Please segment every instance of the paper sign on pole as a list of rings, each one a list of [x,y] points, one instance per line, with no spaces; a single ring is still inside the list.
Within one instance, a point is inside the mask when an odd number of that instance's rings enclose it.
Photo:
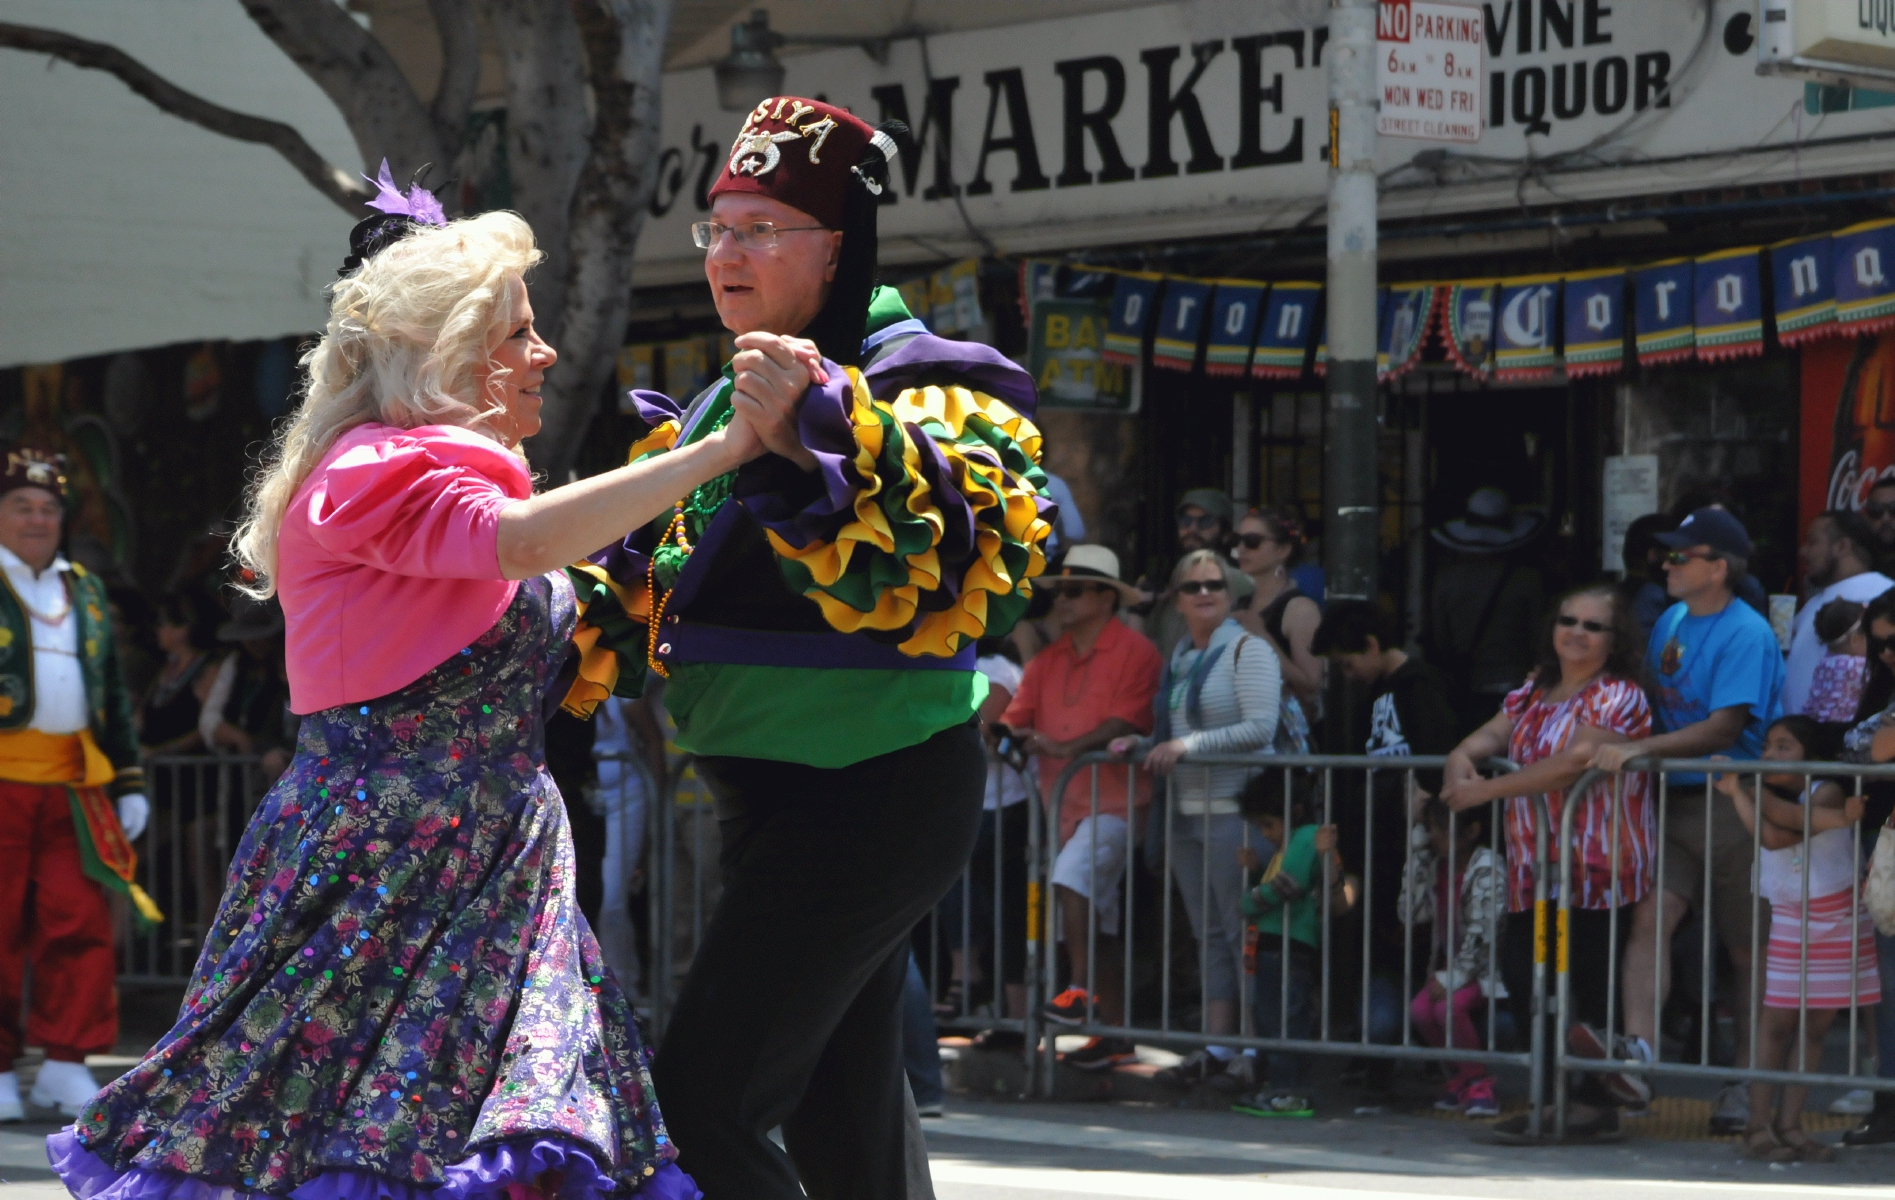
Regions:
[[[1633,520],[1658,510],[1659,488],[1658,455],[1611,455],[1604,460],[1603,482],[1602,563],[1603,570],[1639,572],[1645,569],[1644,563],[1625,564],[1622,558],[1625,535]]]
[[[1376,131],[1383,136],[1473,144],[1481,140],[1484,113],[1483,84],[1484,17],[1481,6],[1430,0],[1380,0],[1378,13],[1377,92],[1380,100]]]

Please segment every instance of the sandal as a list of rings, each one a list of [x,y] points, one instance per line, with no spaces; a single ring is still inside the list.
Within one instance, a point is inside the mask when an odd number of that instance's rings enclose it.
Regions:
[[[1776,1132],[1769,1127],[1760,1127],[1745,1131],[1741,1151],[1747,1160],[1771,1163],[1788,1163],[1798,1158],[1797,1151],[1780,1140]]]
[[[1774,1133],[1782,1145],[1801,1161],[1817,1163],[1832,1163],[1836,1156],[1834,1149],[1828,1145],[1812,1139],[1799,1127],[1774,1129]]]

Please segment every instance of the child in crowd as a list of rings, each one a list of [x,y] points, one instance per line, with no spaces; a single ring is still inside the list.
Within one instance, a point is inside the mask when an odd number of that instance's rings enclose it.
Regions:
[[[1310,788],[1292,787],[1287,828],[1281,777],[1271,772],[1252,777],[1238,799],[1240,812],[1264,840],[1279,848],[1257,885],[1246,892],[1239,903],[1255,943],[1253,1016],[1256,1036],[1309,1040],[1314,1034],[1320,958],[1323,893],[1329,883],[1325,868],[1340,874],[1336,827],[1315,825]],[[1308,1056],[1274,1051],[1269,1054],[1269,1083],[1235,1102],[1233,1111],[1260,1117],[1310,1117],[1315,1114],[1308,1096]],[[1284,983],[1286,942],[1288,952],[1286,1005]]]
[[[1862,624],[1865,605],[1840,598],[1823,605],[1813,620],[1814,632],[1827,648],[1827,653],[1815,669],[1805,707],[1805,715],[1824,724],[1848,724],[1854,722],[1862,693],[1869,675],[1867,636]]]
[[[1837,784],[1785,774],[1762,776],[1760,814],[1755,777],[1715,776],[1715,787],[1732,801],[1743,824],[1755,833],[1761,820],[1758,890],[1771,908],[1767,971],[1755,1066],[1762,1070],[1818,1070],[1825,1036],[1838,1011],[1854,1003],[1866,1007],[1881,1001],[1872,921],[1859,906],[1855,849],[1851,827],[1863,817],[1863,797],[1845,798]],[[1744,1155],[1765,1162],[1831,1161],[1834,1150],[1810,1138],[1800,1127],[1808,1086],[1784,1086],[1774,1124],[1771,1119],[1774,1084],[1752,1083]],[[1807,716],[1787,716],[1769,725],[1761,758],[1776,761],[1809,761],[1822,731]],[[1807,997],[1806,1042],[1798,1056],[1799,1004]],[[1801,942],[1807,923],[1807,952]]]
[[[1487,809],[1474,809],[1461,816],[1450,838],[1450,811],[1439,799],[1429,799],[1411,833],[1411,852],[1398,906],[1402,921],[1432,926],[1430,980],[1412,999],[1413,1022],[1428,1046],[1448,1046],[1446,1034],[1451,1027],[1454,1047],[1476,1049],[1481,1044],[1471,1015],[1488,996],[1503,1000],[1508,994],[1493,971],[1498,923],[1504,913],[1500,861],[1490,846]],[[1443,1111],[1460,1111],[1472,1118],[1498,1117],[1493,1075],[1480,1062],[1460,1062],[1434,1107]],[[1450,845],[1454,874],[1450,879]]]

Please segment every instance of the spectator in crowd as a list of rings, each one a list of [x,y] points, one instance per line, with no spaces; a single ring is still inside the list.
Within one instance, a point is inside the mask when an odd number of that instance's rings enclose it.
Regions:
[[[628,996],[642,994],[642,969],[630,906],[632,896],[642,889],[647,830],[652,806],[668,799],[666,737],[657,715],[653,674],[640,698],[609,697],[595,710],[593,752],[597,782],[596,795],[605,823],[600,914],[594,929],[603,955]]]
[[[1821,724],[1827,733],[1839,733],[1853,723],[1869,679],[1868,640],[1862,619],[1868,605],[1845,599],[1833,599],[1814,616],[1813,629],[1825,652],[1813,673],[1804,713]],[[1825,736],[1817,748],[1824,758],[1833,753],[1835,739]]]
[[[1809,1072],[1820,1070],[1826,1035],[1838,1011],[1854,1004],[1877,1005],[1881,1000],[1872,920],[1861,906],[1852,827],[1863,817],[1863,797],[1845,799],[1839,785],[1793,774],[1763,775],[1760,797],[1753,789],[1756,777],[1716,776],[1715,786],[1762,845],[1757,892],[1769,903],[1771,914],[1763,1008],[1758,1019],[1758,1069]],[[1752,1083],[1744,1145],[1746,1158],[1771,1162],[1834,1160],[1834,1149],[1810,1138],[1802,1129],[1801,1114],[1809,1090],[1806,1085],[1785,1086],[1772,1121],[1773,1083]],[[1804,716],[1784,716],[1770,724],[1761,758],[1779,761],[1809,761],[1815,757],[1816,722]],[[1798,1029],[1807,1022],[1800,1047]]]
[[[1048,560],[1056,560],[1067,548],[1085,541],[1086,525],[1070,488],[1064,479],[1050,471],[1045,471],[1047,493],[1058,509],[1054,528],[1043,549]]]
[[[1065,632],[1029,663],[1000,723],[1038,757],[1041,786],[1050,801],[1057,776],[1075,756],[1106,748],[1114,738],[1151,731],[1153,701],[1163,664],[1153,646],[1117,619],[1119,605],[1137,600],[1138,590],[1120,580],[1118,557],[1107,547],[1082,543],[1073,547],[1040,584],[1054,593],[1056,613]],[[1056,1023],[1077,1024],[1090,1017],[1108,1024],[1123,1024],[1124,981],[1120,977],[1120,884],[1149,795],[1148,774],[1106,769],[1098,771],[1096,791],[1082,781],[1067,790],[1057,816],[1061,843],[1052,876],[1061,939],[1067,951],[1070,984],[1048,1003],[1045,1016]],[[1105,1069],[1134,1057],[1129,1040],[1095,1037],[1064,1060],[1081,1069]],[[1095,961],[1089,953],[1089,929],[1096,929],[1099,953]]]
[[[1479,488],[1468,498],[1466,514],[1433,530],[1433,540],[1454,552],[1452,559],[1437,570],[1432,591],[1427,645],[1448,676],[1459,732],[1474,729],[1493,716],[1503,698],[1533,665],[1533,649],[1546,598],[1539,571],[1516,560],[1513,553],[1537,537],[1544,523],[1542,514],[1517,510],[1504,490],[1492,486]]]
[[[127,690],[132,696],[144,696],[160,668],[161,658],[155,641],[156,609],[142,592],[131,586],[110,588],[108,595],[115,642],[121,661],[121,670]]]
[[[1636,519],[1627,527],[1622,550],[1624,589],[1632,607],[1632,615],[1640,635],[1639,646],[1643,648],[1652,628],[1671,602],[1666,589],[1663,561],[1667,549],[1656,540],[1656,534],[1670,530],[1674,523],[1663,513],[1650,513]]]
[[[1302,593],[1290,571],[1300,560],[1305,542],[1301,524],[1294,514],[1282,509],[1251,509],[1238,525],[1237,565],[1253,581],[1253,597],[1236,609],[1236,618],[1251,634],[1268,638],[1282,665],[1285,688],[1297,699],[1305,714],[1317,711],[1322,684],[1321,660],[1312,653],[1311,645],[1322,615],[1318,603]]]
[[[1862,515],[1869,523],[1874,536],[1874,557],[1876,569],[1886,575],[1895,572],[1895,475],[1878,480],[1870,490],[1861,511]]]
[[[1243,818],[1252,824],[1263,844],[1277,848],[1258,884],[1243,893],[1240,910],[1256,930],[1253,1024],[1259,1036],[1306,1040],[1314,1036],[1322,941],[1323,898],[1330,877],[1341,873],[1336,826],[1316,826],[1311,787],[1292,788],[1288,823],[1284,816],[1285,801],[1268,774],[1258,774],[1245,787],[1239,801]],[[1268,1055],[1268,1085],[1239,1098],[1232,1107],[1239,1113],[1266,1117],[1310,1117],[1315,1114],[1308,1093],[1308,1055],[1274,1051]],[[1244,858],[1246,869],[1254,869],[1261,857],[1247,846]]]
[[[300,721],[290,710],[284,640],[284,622],[280,606],[275,600],[259,601],[239,592],[232,604],[232,617],[216,630],[219,643],[236,645],[236,652],[226,655],[216,672],[201,710],[198,729],[204,743],[214,751],[257,757],[263,784],[270,785],[289,767]]]
[[[1451,811],[1439,798],[1427,802],[1411,834],[1411,850],[1400,902],[1402,920],[1430,927],[1429,980],[1412,998],[1411,1011],[1416,1029],[1428,1046],[1479,1049],[1482,1044],[1472,1018],[1489,996],[1504,1001],[1509,993],[1490,969],[1495,961],[1497,928],[1502,917],[1502,865],[1487,842],[1489,823],[1487,810],[1477,809],[1451,829]],[[1435,1104],[1436,1110],[1460,1112],[1475,1119],[1499,1116],[1492,1073],[1480,1062],[1464,1062],[1457,1065]]]
[[[1636,744],[1650,734],[1652,712],[1640,683],[1642,644],[1634,624],[1633,606],[1616,587],[1598,583],[1563,596],[1539,643],[1539,662],[1526,682],[1507,697],[1501,712],[1455,747],[1449,756],[1441,799],[1463,813],[1504,799],[1509,914],[1501,941],[1502,978],[1519,1031],[1531,1031],[1535,942],[1553,936],[1549,912],[1546,929],[1534,930],[1535,805],[1530,797],[1543,793],[1547,801],[1549,846],[1556,843],[1570,786],[1586,771],[1598,746]],[[1648,775],[1633,772],[1624,777],[1623,807],[1617,818],[1617,890],[1614,886],[1613,790],[1597,785],[1573,802],[1573,887],[1569,914],[1572,1012],[1581,1023],[1565,1031],[1549,1027],[1545,1038],[1547,1078],[1552,1078],[1551,1056],[1562,1043],[1597,1052],[1608,1010],[1613,924],[1625,924],[1624,910],[1651,892],[1655,881],[1657,833]],[[1638,1076],[1573,1076],[1568,1131],[1582,1137],[1612,1136],[1619,1126],[1618,1104],[1644,1104],[1650,1093]],[[1496,1126],[1496,1137],[1524,1142],[1530,1122],[1524,1113]],[[1477,765],[1491,757],[1507,757],[1521,769],[1482,780]]]
[[[1795,621],[1786,665],[1780,707],[1787,716],[1807,713],[1814,673],[1825,657],[1825,644],[1815,630],[1816,616],[1828,602],[1839,599],[1865,604],[1895,584],[1892,580],[1873,570],[1874,534],[1867,521],[1854,511],[1839,509],[1820,513],[1808,525],[1800,551],[1808,596]]]
[[[1777,716],[1784,661],[1771,625],[1749,605],[1737,601],[1737,582],[1744,575],[1754,547],[1742,523],[1722,508],[1700,508],[1659,540],[1671,549],[1666,561],[1669,591],[1676,601],[1652,631],[1647,650],[1647,676],[1652,686],[1654,736],[1596,746],[1589,765],[1616,773],[1634,758],[1696,758],[1715,755],[1754,761],[1762,751],[1764,731]],[[1671,774],[1662,879],[1637,905],[1625,961],[1623,998],[1629,1054],[1651,1062],[1658,1044],[1654,1016],[1669,990],[1669,948],[1678,925],[1693,908],[1703,909],[1730,957],[1737,979],[1747,981],[1751,972],[1753,842],[1727,804],[1706,805],[1700,772]],[[1735,1134],[1748,1124],[1747,1093],[1740,1084],[1722,1089],[1712,1119],[1713,1133]],[[1748,1066],[1751,998],[1744,985],[1731,1006],[1736,1020],[1737,1066]],[[1702,894],[1708,869],[1711,896]]]
[[[1895,589],[1870,602],[1863,615],[1872,667],[1871,678],[1858,713],[1859,723],[1844,736],[1841,759],[1851,762],[1895,762]],[[1875,933],[1880,990],[1886,1000],[1875,1008],[1876,1075],[1883,1080],[1895,1079],[1895,938]],[[1853,1146],[1895,1144],[1895,1091],[1877,1091],[1872,1094],[1871,1109],[1863,1124],[1843,1134],[1842,1144]],[[1877,839],[1889,833],[1885,825],[1895,807],[1895,788],[1883,783],[1869,782],[1867,809],[1863,824],[1862,849],[1865,859],[1873,854]]]
[[[960,1017],[993,996],[984,985],[990,969],[999,975],[1003,1005],[994,1005],[995,1014],[1017,1019],[1025,1016],[1025,940],[1023,930],[1027,882],[1027,847],[1029,832],[1029,787],[1024,771],[1037,769],[1010,741],[1003,746],[991,738],[992,753],[981,824],[968,871],[951,887],[938,906],[942,937],[950,950],[951,980],[941,1011],[945,1016]],[[988,681],[988,694],[978,713],[984,730],[1001,718],[1022,686],[1023,671],[1012,643],[1003,637],[980,640],[975,667]],[[1019,1048],[1019,1035],[990,1029],[975,1039],[978,1048]],[[994,908],[998,875],[999,913]]]
[[[225,614],[210,595],[194,589],[166,594],[159,602],[156,636],[165,660],[134,716],[142,752],[149,766],[150,796],[157,818],[154,822],[154,861],[175,861],[169,841],[175,829],[181,841],[189,900],[185,907],[194,923],[181,936],[201,936],[221,897],[224,862],[216,861],[215,813],[204,810],[216,801],[201,794],[197,771],[149,763],[150,759],[201,754],[207,749],[198,724],[217,672],[217,653],[222,647],[215,636]],[[171,914],[183,925],[185,912]]]
[[[1153,733],[1150,738],[1116,737],[1109,747],[1118,756],[1144,751],[1147,769],[1170,778],[1166,811],[1172,873],[1198,945],[1207,1034],[1238,1034],[1244,935],[1239,911],[1243,876],[1240,856],[1246,829],[1237,802],[1251,771],[1243,766],[1194,766],[1181,760],[1192,754],[1232,754],[1267,751],[1275,740],[1283,682],[1277,655],[1268,642],[1247,633],[1231,616],[1231,577],[1239,574],[1221,553],[1209,549],[1190,552],[1179,561],[1169,587],[1187,627],[1164,670],[1156,695]],[[1213,1045],[1193,1052],[1183,1063],[1160,1072],[1160,1081],[1177,1087],[1208,1082],[1237,1091],[1252,1085],[1249,1062],[1229,1047]]]
[[[925,1118],[943,1117],[946,1091],[941,1064],[938,1035],[928,987],[912,950],[904,985],[902,1023],[904,1069],[918,1116]]]
[[[1183,493],[1176,510],[1176,524],[1180,557],[1197,550],[1208,549],[1222,553],[1227,551],[1233,540],[1232,526],[1234,507],[1228,495],[1214,488],[1196,488]],[[1161,661],[1167,660],[1176,644],[1184,635],[1184,622],[1176,607],[1176,596],[1168,589],[1152,599],[1146,632],[1158,650]],[[1253,584],[1247,575],[1235,581],[1234,604],[1241,606],[1249,599]]]
[[[1739,497],[1728,488],[1718,485],[1691,488],[1676,500],[1671,510],[1673,530],[1698,509],[1709,508],[1723,511],[1742,525],[1745,519],[1745,510]],[[1735,596],[1768,620],[1769,614],[1767,593],[1760,579],[1747,568],[1734,587]],[[1753,546],[1753,561],[1757,552]]]

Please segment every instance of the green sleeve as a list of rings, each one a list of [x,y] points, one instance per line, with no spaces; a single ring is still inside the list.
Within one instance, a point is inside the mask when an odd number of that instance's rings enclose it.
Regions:
[[[1315,846],[1315,826],[1304,826],[1293,833],[1274,874],[1268,875],[1262,883],[1246,892],[1240,901],[1240,909],[1246,917],[1255,918],[1269,913],[1308,894],[1314,885],[1314,879],[1320,863]]]

